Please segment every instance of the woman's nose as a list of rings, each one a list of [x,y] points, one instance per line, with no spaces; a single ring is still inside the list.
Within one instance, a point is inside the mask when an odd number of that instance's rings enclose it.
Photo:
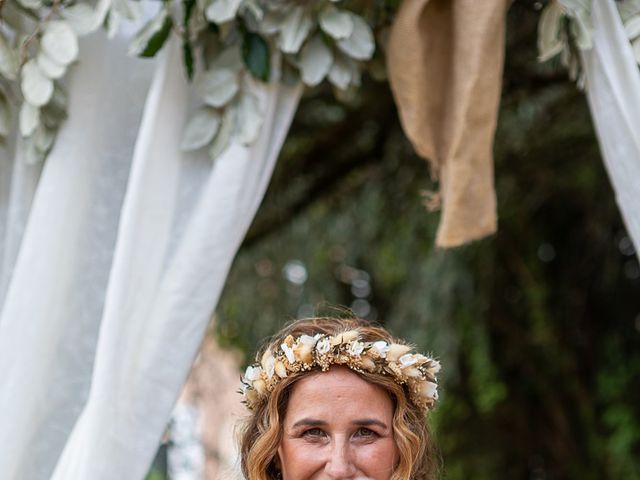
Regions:
[[[356,468],[354,464],[348,443],[342,440],[335,440],[331,446],[331,449],[325,465],[325,472],[331,480],[341,480],[352,479],[356,473]]]

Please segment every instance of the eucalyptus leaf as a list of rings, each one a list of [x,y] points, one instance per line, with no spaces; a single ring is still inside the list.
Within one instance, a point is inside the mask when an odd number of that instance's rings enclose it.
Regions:
[[[341,56],[336,56],[335,60],[332,65],[328,76],[330,82],[336,87],[341,90],[346,90],[352,82],[353,73],[353,69],[349,61]]]
[[[301,51],[298,65],[301,72],[302,81],[307,85],[314,86],[320,83],[327,75],[330,71],[333,61],[333,55],[331,51],[327,46],[320,35],[315,35],[312,39],[307,42]]]
[[[44,75],[51,79],[57,79],[62,77],[66,71],[66,66],[58,64],[55,60],[52,59],[42,50],[38,52],[36,59],[37,64],[41,71]]]
[[[235,73],[240,73],[244,68],[244,64],[241,53],[241,48],[237,44],[233,44],[226,48],[215,57],[209,69],[212,70],[229,70]]]
[[[42,162],[45,158],[45,154],[37,149],[33,138],[27,138],[23,141],[22,152],[24,162],[28,165],[36,165]]]
[[[19,68],[19,61],[18,52],[10,46],[4,35],[0,34],[0,74],[9,80],[13,80],[17,79]]]
[[[243,60],[249,71],[254,77],[265,82],[269,80],[270,70],[270,52],[268,44],[258,33],[247,32],[243,35],[242,52]]]
[[[62,12],[65,19],[76,35],[81,36],[86,35],[95,31],[103,24],[106,11],[101,5],[107,3],[103,0],[98,5],[96,9],[85,3],[78,3],[64,8]]]
[[[637,39],[632,42],[632,46],[635,59],[637,63],[640,63],[640,38],[638,39]]]
[[[203,98],[204,102],[208,105],[215,107],[221,107],[228,103],[236,94],[239,89],[239,83],[237,74],[231,70],[225,69],[211,70],[205,72],[200,79],[199,84],[199,89]]]
[[[23,67],[21,73],[21,89],[26,101],[35,106],[41,106],[47,103],[52,96],[54,87],[52,80],[43,74],[34,59],[30,59]]]
[[[39,124],[40,120],[40,112],[39,108],[32,105],[26,102],[23,102],[20,109],[19,116],[19,129],[22,136],[26,137],[31,135],[35,130]]]
[[[286,16],[280,26],[279,32],[278,45],[281,50],[285,53],[298,53],[304,41],[308,36],[314,23],[307,9],[301,6],[294,6]]]
[[[209,155],[211,159],[215,159],[227,149],[230,144],[235,127],[236,112],[234,108],[228,107],[224,110],[220,127],[213,141],[209,150]]]
[[[76,34],[66,21],[53,21],[46,24],[41,42],[41,48],[47,55],[57,63],[67,65],[76,60],[79,51],[77,38]]]
[[[205,10],[205,15],[207,19],[217,24],[225,23],[231,20],[235,17],[242,2],[242,0],[211,0]]]
[[[352,34],[347,38],[337,41],[337,47],[343,52],[352,58],[358,60],[367,60],[371,58],[375,49],[375,44],[373,34],[369,25],[362,18],[355,14],[349,13],[354,25]]]
[[[4,94],[0,92],[0,136],[7,137],[11,130],[12,122],[11,109],[9,104]]]
[[[263,115],[260,110],[258,100],[254,95],[249,92],[245,92],[240,98],[237,109],[237,138],[239,142],[246,146],[251,145],[257,138],[263,123]]]
[[[53,144],[55,139],[55,132],[52,130],[47,128],[40,124],[35,130],[33,134],[33,139],[35,148],[39,151],[45,154],[49,151]]]
[[[41,8],[43,5],[43,1],[41,0],[18,0],[18,3],[23,7],[34,10]]]
[[[561,5],[556,2],[551,2],[542,12],[538,25],[538,57],[539,61],[545,61],[553,57],[562,51],[564,44],[561,38],[563,13]]]
[[[629,39],[634,39],[640,36],[640,15],[629,19],[627,23],[625,23],[625,30]]]
[[[334,39],[338,40],[348,38],[353,33],[354,27],[353,21],[349,12],[342,11],[331,5],[327,5],[319,14],[319,24],[322,30]]]
[[[264,34],[271,35],[277,33],[280,29],[284,17],[281,13],[277,12],[268,11],[264,13],[262,20],[259,25],[260,31]]]
[[[218,131],[220,124],[220,115],[217,110],[207,107],[200,107],[195,113],[189,121],[184,132],[180,148],[184,151],[191,151],[196,150],[205,146],[211,142]]]

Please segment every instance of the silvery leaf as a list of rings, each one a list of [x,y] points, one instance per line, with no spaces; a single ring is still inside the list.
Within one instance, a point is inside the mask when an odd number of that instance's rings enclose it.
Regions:
[[[258,99],[247,91],[240,99],[238,104],[237,119],[237,138],[239,142],[246,146],[252,144],[256,139],[259,133],[263,123],[263,115],[259,108]]]
[[[373,54],[375,47],[374,37],[370,27],[362,18],[354,14],[350,14],[354,27],[352,34],[347,38],[337,41],[337,47],[352,58],[359,60],[365,60],[370,59]]]
[[[279,48],[285,53],[297,53],[305,40],[309,34],[313,24],[310,14],[301,6],[296,6],[287,14],[280,26],[280,31],[278,41]]]
[[[23,143],[22,151],[23,155],[24,162],[28,165],[35,165],[40,163],[45,159],[45,154],[37,149],[33,138],[26,138]]]
[[[130,21],[135,22],[142,17],[143,11],[143,6],[140,1],[128,0],[100,0],[105,1],[110,3],[110,8],[107,9],[111,12],[117,12],[120,17],[125,18]]]
[[[205,15],[207,19],[217,24],[225,23],[233,19],[236,15],[242,0],[212,0],[206,8]]]
[[[101,0],[96,9],[85,3],[77,3],[68,7],[65,7],[62,11],[65,19],[74,32],[79,36],[86,35],[95,31],[101,26],[104,20],[107,10],[104,6],[109,4],[106,0]]]
[[[224,111],[221,124],[217,134],[209,150],[209,155],[211,159],[215,159],[228,148],[234,130],[236,113],[234,108],[228,107]]]
[[[634,39],[640,36],[640,15],[629,20],[625,25],[625,30],[629,39]]]
[[[11,129],[11,110],[8,102],[3,94],[0,94],[0,136],[5,137],[8,135]]]
[[[328,78],[331,83],[340,90],[345,90],[351,83],[353,70],[350,64],[345,59],[340,56],[337,56],[330,70]]]
[[[113,39],[118,32],[122,21],[122,17],[117,11],[111,10],[108,14],[106,23],[107,35],[108,39]],[[129,51],[129,55],[134,55],[136,54],[131,54]]]
[[[305,85],[314,86],[320,83],[330,71],[333,61],[333,55],[331,51],[324,42],[320,35],[316,35],[309,41],[305,45],[302,49],[298,66],[301,72],[301,77]]]
[[[207,107],[201,107],[195,113],[189,121],[184,132],[180,148],[184,151],[189,151],[196,150],[210,143],[218,131],[220,124],[220,114],[214,109]]]
[[[63,21],[52,21],[47,24],[41,42],[41,48],[47,55],[57,63],[64,65],[68,65],[76,59],[78,55],[78,47],[77,36],[67,22]]]
[[[279,31],[284,17],[280,13],[268,11],[264,15],[262,20],[260,23],[260,31],[263,33],[268,35],[277,33]]]
[[[52,95],[54,86],[52,80],[43,74],[34,59],[30,59],[23,67],[21,73],[21,89],[26,101],[35,106],[42,106],[48,102]]]
[[[633,50],[636,61],[636,62],[640,63],[640,38],[636,39],[632,43]]]
[[[64,74],[66,70],[66,66],[59,64],[49,57],[45,52],[41,50],[36,57],[36,61],[42,73],[46,76],[51,79],[56,79],[61,78]]]
[[[39,151],[43,153],[47,153],[53,144],[55,137],[55,132],[52,130],[47,128],[40,124],[36,129],[33,135],[33,139],[35,148]]]
[[[262,21],[264,17],[264,11],[260,4],[257,0],[245,0],[243,4],[243,8],[249,13],[252,20],[258,23]]]
[[[239,90],[239,85],[237,73],[227,69],[207,70],[201,77],[199,86],[201,94],[205,103],[214,107],[222,107],[232,99]]]
[[[40,112],[39,108],[32,105],[26,102],[23,102],[20,109],[19,116],[19,129],[22,136],[28,136],[32,134],[35,130],[39,123],[40,119]]]
[[[19,68],[19,64],[17,52],[11,47],[3,35],[0,35],[0,74],[9,80],[16,80]]]
[[[23,7],[30,9],[39,9],[43,4],[42,0],[19,0],[18,3]]]
[[[337,40],[344,39],[348,37],[352,34],[354,27],[353,21],[349,13],[350,12],[341,11],[331,5],[329,5],[322,10],[319,15],[319,25],[325,33]]]
[[[545,61],[560,53],[563,47],[563,43],[561,39],[562,23],[563,14],[562,7],[556,2],[551,2],[544,10],[541,15],[538,26],[538,57],[539,61]]]
[[[244,64],[241,55],[239,44],[233,44],[221,52],[212,62],[209,70],[229,70],[238,74],[244,68]]]
[[[575,40],[577,47],[582,50],[587,50],[592,48],[591,34],[592,30],[591,20],[590,16],[579,15],[573,18],[573,20],[570,25],[570,28]]]

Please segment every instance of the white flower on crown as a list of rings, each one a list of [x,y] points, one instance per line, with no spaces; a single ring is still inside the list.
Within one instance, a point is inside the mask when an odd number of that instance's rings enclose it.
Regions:
[[[400,367],[403,368],[409,367],[417,363],[417,359],[415,358],[413,354],[405,354],[399,358]]]
[[[330,349],[331,345],[329,338],[325,337],[321,339],[316,343],[316,348],[317,352],[321,355],[328,353]]]
[[[252,365],[247,367],[244,377],[245,377],[246,381],[251,382],[252,382],[256,380],[261,377],[260,376],[262,372],[262,367],[260,366],[252,366]]]
[[[294,364],[295,362],[295,357],[294,353],[293,348],[286,344],[287,343],[281,343],[281,348],[290,364]]]
[[[363,352],[365,347],[363,343],[358,341],[354,341],[351,345],[348,352],[352,356],[359,357],[362,353]]]
[[[426,398],[436,400],[438,399],[437,384],[427,381],[423,381],[420,386],[420,395]]]
[[[386,355],[389,350],[389,347],[386,341],[377,341],[372,343],[372,348],[374,348],[377,352],[381,358],[386,358]]]
[[[314,346],[317,342],[321,335],[317,334],[313,336],[305,335],[301,335],[299,338],[300,342],[305,345]]]
[[[262,367],[263,371],[267,374],[268,379],[271,379],[273,377],[275,370],[275,359],[269,350],[263,355],[262,362]]]

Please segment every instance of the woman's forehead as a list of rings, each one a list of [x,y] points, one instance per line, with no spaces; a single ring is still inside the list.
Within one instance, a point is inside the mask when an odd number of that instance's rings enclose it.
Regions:
[[[348,415],[354,415],[361,416],[366,413],[370,415],[383,416],[389,416],[393,414],[393,404],[388,393],[381,387],[367,381],[357,374],[344,367],[333,367],[326,372],[316,372],[308,375],[296,382],[293,387],[287,406],[287,420],[300,416],[311,415],[321,416]]]

